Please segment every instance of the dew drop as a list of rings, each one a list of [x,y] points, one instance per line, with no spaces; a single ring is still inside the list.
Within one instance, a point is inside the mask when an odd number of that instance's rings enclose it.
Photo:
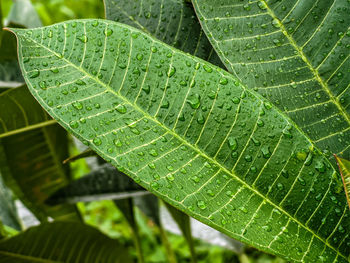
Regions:
[[[124,105],[120,104],[116,107],[116,110],[120,113],[125,114],[127,111],[127,109]]]
[[[36,78],[40,75],[40,71],[37,69],[35,69],[32,73],[31,72],[29,77],[32,78]]]
[[[206,209],[207,206],[205,202],[201,200],[199,201],[197,201],[197,206],[202,210]]]
[[[108,30],[107,28],[104,32],[105,36],[107,36],[107,37],[112,35],[113,34],[113,30],[108,28]]]
[[[102,143],[101,139],[97,137],[93,139],[93,143],[97,146],[101,145]]]

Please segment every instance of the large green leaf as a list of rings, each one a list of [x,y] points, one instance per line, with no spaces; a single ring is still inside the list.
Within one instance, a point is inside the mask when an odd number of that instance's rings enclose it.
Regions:
[[[18,38],[20,66],[30,90],[43,107],[67,129],[104,158],[144,187],[191,216],[235,238],[269,252],[278,254],[295,261],[331,261],[346,262],[350,252],[350,231],[349,212],[345,197],[340,190],[342,186],[336,172],[329,162],[294,125],[291,120],[259,95],[243,86],[232,75],[200,59],[175,49],[136,29],[115,22],[91,19],[70,21],[43,28],[31,30],[13,29]]]
[[[107,19],[127,24],[140,29],[166,43],[210,62],[221,67],[224,67],[218,56],[212,47],[204,33],[196,17],[191,4],[181,0],[143,0],[141,4],[138,0],[104,0],[106,17]]]
[[[56,222],[44,224],[36,227],[33,227],[18,235],[9,239],[4,240],[0,242],[0,263],[4,262],[29,263],[33,262],[52,263],[88,262],[97,263],[111,262],[115,263],[119,262],[123,263],[132,262],[129,256],[127,249],[116,240],[111,239],[92,227],[78,223],[68,222]]]
[[[52,120],[31,95],[26,86],[17,88],[8,90],[0,94],[0,171],[7,184],[29,209],[41,220],[45,220],[49,215],[55,218],[60,217],[75,217],[75,210],[73,206],[67,205],[53,207],[45,206],[43,202],[55,191],[59,188],[67,184],[69,179],[69,166],[63,167],[61,162],[68,157],[68,144],[66,132],[53,120]]]
[[[195,9],[207,35],[228,69],[232,72],[248,87],[258,91],[291,117],[306,134],[312,139],[314,143],[334,160],[330,153],[335,153],[346,158],[350,159],[350,103],[349,74],[350,20],[348,15],[350,11],[350,2],[346,0],[324,0],[318,1],[300,0],[284,1],[274,0],[270,1],[260,0],[251,2],[238,0],[230,1],[193,0]]]

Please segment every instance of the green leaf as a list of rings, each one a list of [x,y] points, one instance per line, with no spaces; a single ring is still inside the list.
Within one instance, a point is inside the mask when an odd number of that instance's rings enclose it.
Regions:
[[[50,196],[46,203],[53,205],[64,203],[68,203],[87,202],[97,200],[103,200],[112,199],[116,200],[129,198],[135,196],[149,194],[145,190],[128,177],[109,164],[100,165],[97,170],[93,171],[85,176],[74,181],[63,187]]]
[[[122,0],[104,0],[105,8],[106,18],[118,22],[124,23],[142,30],[152,35],[158,39],[183,51],[204,59],[220,67],[224,67],[218,56],[212,47],[204,33],[195,15],[192,5],[181,0],[150,0],[142,1],[142,5],[138,1]]]
[[[350,161],[347,160],[339,157],[335,155],[336,160],[341,174],[345,192],[349,207],[350,209],[350,201],[349,197],[350,193]]]
[[[345,197],[339,190],[342,186],[333,167],[329,162],[295,126],[292,121],[258,94],[242,85],[233,76],[219,68],[191,55],[181,52],[134,28],[110,21],[92,19],[70,21],[43,28],[31,30],[13,29],[18,38],[20,66],[31,92],[45,109],[66,128],[105,159],[145,188],[184,212],[232,237],[271,253],[277,254],[294,261],[307,261],[346,262],[350,252],[350,231],[349,212]],[[44,62],[50,62],[50,67],[41,66]],[[63,39],[63,47],[57,39]]]
[[[132,262],[129,256],[127,249],[116,240],[111,239],[92,227],[78,223],[68,222],[55,222],[39,225],[41,226],[33,227],[18,235],[9,239],[0,242],[0,254],[1,262],[45,262],[49,263],[62,262],[68,263],[73,262],[99,262],[103,263],[111,262],[116,263]]]
[[[179,227],[188,244],[190,250],[192,262],[194,263],[197,262],[195,250],[195,247],[192,236],[191,229],[190,219],[188,215],[177,209],[171,205],[167,203],[165,203],[166,206],[171,215]]]
[[[193,0],[195,9],[203,27],[211,42],[228,69],[236,75],[247,87],[255,90],[266,97],[289,116],[312,140],[323,151],[333,160],[331,153],[335,153],[350,160],[350,95],[348,70],[350,63],[349,55],[350,32],[348,15],[350,11],[350,2],[346,0],[319,1],[270,1],[260,0],[249,3],[236,0],[226,4],[227,1]]]
[[[57,123],[56,121],[51,119],[48,115],[37,102],[33,98],[30,93],[26,86],[22,86],[14,89],[10,89],[5,92],[1,93],[0,98],[0,139],[13,135],[21,133],[42,127],[52,125]]]
[[[22,229],[20,219],[19,219],[13,198],[12,192],[7,188],[3,181],[3,179],[0,171],[0,224],[3,225],[8,226],[17,230],[21,230]]]
[[[29,209],[41,220],[46,220],[48,215],[57,218],[62,216],[67,217],[75,217],[76,211],[74,207],[65,205],[64,206],[50,207],[43,204],[44,200],[51,194],[59,188],[67,184],[69,179],[69,166],[63,167],[61,162],[68,157],[68,144],[66,131],[52,120],[31,95],[25,85],[18,88],[10,89],[0,94],[0,171],[7,184]]]
[[[95,156],[97,156],[97,154],[92,150],[88,148],[88,149],[78,154],[68,158],[67,159],[63,161],[63,165],[64,164],[72,162],[79,160],[83,158]]]

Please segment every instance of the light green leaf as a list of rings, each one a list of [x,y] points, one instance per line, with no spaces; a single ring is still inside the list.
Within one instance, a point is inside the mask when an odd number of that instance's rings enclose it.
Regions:
[[[98,262],[105,263],[109,262],[118,263],[124,263],[132,262],[129,256],[128,250],[124,247],[116,240],[111,239],[92,227],[78,223],[68,222],[56,222],[48,224],[43,224],[37,227],[33,227],[18,235],[9,239],[0,242],[0,262],[11,262],[26,263],[37,262],[48,263],[63,262],[67,263],[80,262],[93,263]]]
[[[346,0],[318,1],[270,1],[260,0],[251,2],[236,0],[228,2],[227,1],[193,0],[194,6],[203,28],[216,50],[228,69],[236,75],[247,87],[255,90],[267,98],[288,115],[312,140],[323,151],[334,161],[331,153],[335,153],[350,160],[350,104],[349,73],[350,20],[348,15],[350,11],[350,2]]]
[[[347,160],[339,157],[335,155],[336,160],[342,177],[344,188],[347,200],[350,208],[350,201],[349,197],[350,193],[350,161]]]
[[[31,30],[13,29],[18,38],[20,65],[31,92],[46,110],[63,126],[121,171],[127,174],[142,186],[184,212],[232,237],[271,253],[277,254],[294,261],[306,261],[347,262],[350,250],[350,231],[349,212],[345,197],[339,190],[342,186],[329,162],[294,125],[291,120],[259,95],[243,86],[233,76],[219,68],[204,61],[175,49],[136,29],[110,21],[92,20],[70,21],[43,28]],[[49,66],[42,66],[44,62],[50,62]]]
[[[143,0],[141,4],[137,1],[123,0],[104,0],[107,19],[127,24],[140,29],[152,35],[158,39],[183,51],[204,59],[220,67],[224,67],[218,56],[212,47],[204,33],[195,15],[192,5],[181,0]]]
[[[29,209],[41,220],[46,220],[47,216],[49,215],[55,218],[62,217],[76,217],[76,210],[71,206],[63,205],[65,206],[50,207],[43,204],[44,200],[51,194],[59,188],[67,184],[69,179],[69,166],[63,167],[61,162],[68,157],[68,144],[66,132],[53,120],[49,117],[29,92],[27,86],[23,86],[18,88],[10,89],[0,94],[0,171],[7,184]]]

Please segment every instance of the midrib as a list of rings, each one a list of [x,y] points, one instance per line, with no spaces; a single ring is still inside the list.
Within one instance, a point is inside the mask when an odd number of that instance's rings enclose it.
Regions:
[[[194,146],[180,136],[172,130],[167,127],[137,105],[132,103],[126,98],[119,93],[113,90],[110,86],[106,84],[96,77],[92,75],[83,69],[67,59],[63,57],[62,58],[64,61],[79,71],[95,81],[102,86],[108,91],[120,98],[133,107],[147,118],[153,121],[157,124],[175,137],[187,146],[203,156],[205,158],[211,161],[217,165],[221,170],[230,175],[236,180],[246,187],[254,193],[259,196],[264,200],[266,200],[269,204],[282,212],[292,220],[303,227],[331,249],[336,252],[336,254],[346,259],[346,256],[342,254],[338,251],[324,239],[319,236],[312,230],[306,225],[302,223],[291,215],[281,207],[278,206],[255,189],[233,173],[226,168],[215,159],[209,156],[204,152],[196,146]],[[30,40],[58,57],[61,55],[33,39]],[[116,23],[118,22],[111,22],[127,28],[131,31],[135,31],[132,27],[124,24]],[[156,39],[153,40],[162,45],[167,45]],[[146,33],[141,32],[142,35]],[[175,49],[174,48],[170,46],[171,49]],[[23,65],[22,61],[19,62]]]
[[[296,42],[291,35],[289,35],[287,30],[285,29],[284,25],[280,19],[276,16],[274,12],[269,6],[266,0],[261,0],[265,5],[267,9],[267,10],[271,17],[279,22],[279,25],[282,32],[287,38],[292,46],[293,46],[303,60],[307,65],[310,70],[313,74],[315,78],[321,85],[323,89],[328,95],[331,101],[333,102],[344,117],[349,125],[350,125],[350,117],[349,115],[342,106],[337,100],[330,90],[326,82],[321,78],[319,73],[318,70],[313,67],[309,60],[304,53],[302,49],[298,46]]]

